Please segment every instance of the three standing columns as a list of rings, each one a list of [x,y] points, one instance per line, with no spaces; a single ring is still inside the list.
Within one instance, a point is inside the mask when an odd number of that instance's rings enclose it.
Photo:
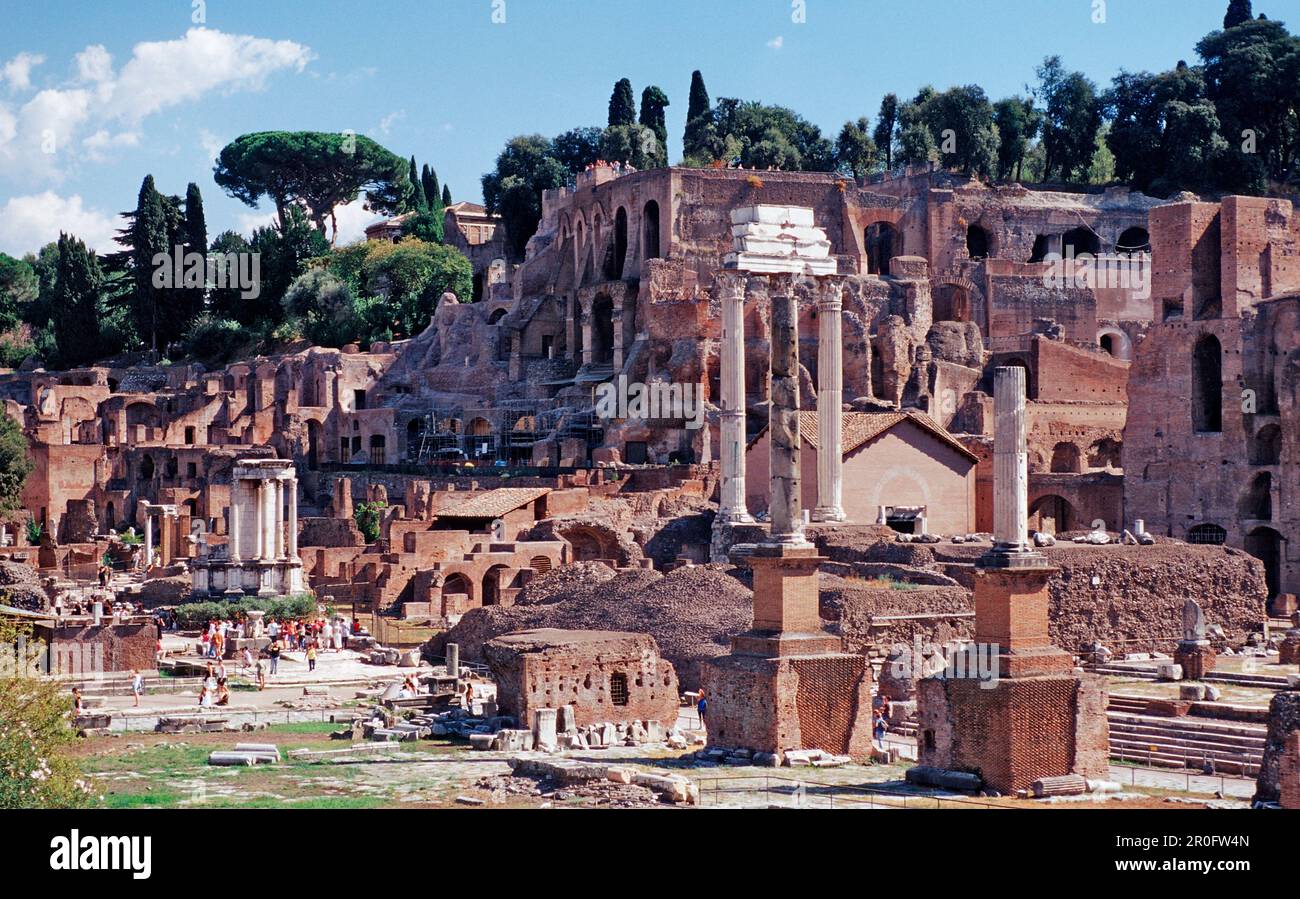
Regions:
[[[718,275],[722,312],[722,334],[720,364],[720,382],[721,481],[718,520],[727,523],[748,523],[753,521],[746,508],[745,462],[746,426],[744,307],[747,277],[743,272],[727,272]]]
[[[841,331],[842,283],[839,279],[819,279],[817,303],[819,328],[818,349],[818,384],[817,403],[818,425],[817,492],[818,502],[811,515],[813,521],[840,522],[846,519],[842,504],[842,339]]]

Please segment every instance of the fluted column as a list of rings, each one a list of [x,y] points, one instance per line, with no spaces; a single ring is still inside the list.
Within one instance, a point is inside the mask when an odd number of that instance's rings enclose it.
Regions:
[[[289,491],[288,504],[288,530],[287,534],[289,559],[296,561],[298,557],[298,513],[297,498],[298,494],[296,477],[286,482]]]
[[[994,533],[996,550],[1000,552],[1027,552],[1028,510],[1028,478],[1025,406],[1025,369],[1018,366],[1005,366],[995,369],[994,396]]]
[[[228,555],[231,562],[241,562],[239,543],[240,532],[238,495],[240,483],[237,479],[232,481],[228,511],[229,518],[228,539],[229,550]]]
[[[278,561],[284,561],[286,557],[286,551],[284,527],[284,502],[285,482],[277,477],[273,482],[271,518],[273,525],[273,542],[275,557]]]
[[[255,521],[254,561],[261,561],[267,559],[266,546],[265,521],[265,481],[260,479],[255,482],[254,523]]]
[[[837,279],[826,279],[819,285],[818,304],[819,337],[818,346],[818,383],[817,406],[818,417],[817,504],[811,515],[812,520],[838,522],[847,519],[842,507],[842,344],[841,333],[842,283]]]
[[[721,473],[719,521],[734,523],[753,521],[746,508],[745,458],[746,422],[744,307],[747,277],[742,273],[728,273],[717,276],[722,310],[722,335],[720,359],[720,418],[721,444],[720,451]]]
[[[801,496],[799,412],[799,378],[797,302],[792,290],[790,275],[775,275],[770,277],[771,335],[771,398],[769,428],[770,476],[769,505],[770,523],[769,542],[790,546],[804,546]]]

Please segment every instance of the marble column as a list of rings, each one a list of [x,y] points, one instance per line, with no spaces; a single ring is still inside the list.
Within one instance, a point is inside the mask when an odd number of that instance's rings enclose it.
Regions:
[[[1030,551],[1027,541],[1028,525],[1028,480],[1025,387],[1025,368],[1018,366],[1005,366],[995,369],[994,394],[994,539],[996,551],[1003,553],[1021,553]]]
[[[818,415],[817,504],[810,517],[817,521],[839,522],[847,519],[842,507],[842,340],[841,336],[842,282],[837,279],[823,279],[819,285],[818,304],[819,337],[818,346],[818,382],[817,409]]]
[[[721,473],[719,521],[730,523],[746,523],[754,521],[747,511],[745,474],[746,416],[744,310],[747,276],[743,273],[728,273],[717,276],[722,309],[722,336],[720,358],[720,451]]]
[[[152,565],[154,541],[153,540],[153,514],[146,509],[144,517],[145,540],[144,563],[144,567],[146,570]]]
[[[229,519],[228,526],[228,557],[231,562],[240,562],[241,558],[239,544],[240,530],[238,497],[239,487],[238,480],[232,482],[228,512]]]
[[[275,558],[279,561],[284,561],[286,557],[286,552],[284,526],[284,506],[285,482],[278,478],[273,481],[272,503],[272,515]]]
[[[769,505],[770,530],[768,542],[785,546],[807,546],[803,536],[800,466],[798,333],[797,302],[792,290],[792,278],[788,275],[770,276],[771,338],[771,399],[769,424],[770,476]]]
[[[263,561],[267,556],[265,549],[266,544],[265,523],[265,481],[256,480],[254,490],[254,511],[255,533],[253,561]]]
[[[288,527],[287,531],[288,551],[289,560],[298,560],[298,508],[297,504],[298,486],[296,478],[288,481],[287,486],[289,492],[288,501]]]

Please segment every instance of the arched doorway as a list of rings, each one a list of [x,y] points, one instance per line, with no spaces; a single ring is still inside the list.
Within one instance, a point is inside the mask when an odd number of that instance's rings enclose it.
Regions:
[[[1113,327],[1108,327],[1098,332],[1098,344],[1103,351],[1114,357],[1123,361],[1129,361],[1131,357],[1131,341],[1123,331]]]
[[[876,222],[867,226],[864,233],[864,245],[868,274],[877,275],[887,275],[889,271],[889,261],[900,250],[897,232],[893,225],[887,222]]]
[[[1255,475],[1246,491],[1242,494],[1238,508],[1238,517],[1245,520],[1268,521],[1272,520],[1272,499],[1271,495],[1272,477],[1270,472],[1265,471]]]
[[[155,464],[151,455],[146,454],[141,461],[139,468],[139,480],[144,481],[148,481],[152,479],[155,472]]]
[[[1218,432],[1222,431],[1222,352],[1220,343],[1215,336],[1206,334],[1199,339],[1194,347],[1192,359],[1192,410],[1194,430],[1202,433]]]
[[[1051,534],[1059,534],[1074,529],[1075,515],[1072,505],[1060,495],[1050,494],[1039,498],[1032,503],[1029,510],[1029,525],[1032,529]]]
[[[988,233],[980,226],[973,224],[967,228],[966,243],[968,254],[972,260],[987,258],[990,254],[990,239]]]
[[[611,364],[613,360],[614,346],[613,306],[611,298],[601,294],[592,304],[592,361],[599,365]]]
[[[650,200],[645,205],[643,212],[643,236],[644,258],[649,259],[658,258],[660,254],[660,231],[659,208],[656,201]]]
[[[1277,530],[1267,527],[1257,527],[1248,533],[1244,542],[1244,547],[1248,553],[1261,560],[1264,566],[1269,599],[1275,598],[1280,590],[1280,583],[1283,537]]]
[[[321,435],[321,428],[320,423],[314,420],[308,420],[307,425],[308,441],[307,464],[309,470],[317,470],[319,463],[319,451]]]
[[[933,321],[943,321],[966,322],[971,320],[971,304],[969,290],[957,284],[945,284],[940,286],[936,294],[933,306]]]
[[[454,598],[454,602],[446,603],[448,608],[466,608],[473,600],[473,585],[471,580],[465,575],[461,573],[455,573],[447,576],[443,583],[442,594],[444,601]]]
[[[1276,424],[1269,424],[1260,429],[1256,434],[1251,444],[1250,455],[1251,465],[1268,466],[1280,464],[1282,439],[1280,427]]]
[[[104,531],[116,529],[118,522],[116,516],[115,504],[110,500],[106,505],[105,510]]]
[[[484,575],[482,583],[482,605],[500,605],[503,589],[508,586],[508,567],[504,565],[496,565],[489,569]]]

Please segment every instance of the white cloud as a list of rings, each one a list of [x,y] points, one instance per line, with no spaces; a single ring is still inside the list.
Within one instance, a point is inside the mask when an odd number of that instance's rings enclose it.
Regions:
[[[218,137],[218,136],[206,128],[200,130],[199,137],[199,143],[208,161],[215,161],[227,142]]]
[[[393,112],[383,117],[378,124],[378,129],[381,134],[385,135],[389,134],[392,125],[396,122],[406,117],[406,111],[402,109]]]
[[[24,51],[19,53],[0,68],[0,77],[8,84],[10,91],[28,90],[31,85],[30,77],[32,69],[44,62],[45,56]]]
[[[140,135],[136,132],[127,132],[111,133],[105,129],[100,129],[83,140],[82,144],[87,152],[87,158],[97,161],[105,159],[108,155],[107,151],[114,148],[138,146]]]
[[[113,75],[112,62],[112,56],[103,45],[89,45],[75,57],[77,65],[79,78],[84,81],[97,82],[111,81]]]
[[[301,72],[314,55],[308,47],[289,40],[277,41],[245,35],[233,35],[206,28],[192,28],[179,40],[138,43],[133,49],[131,59],[123,66],[111,93],[106,114],[135,122],[162,109],[197,98],[211,90],[261,90],[270,74],[287,68]]]
[[[782,35],[779,35],[765,43],[767,47],[775,50],[779,50],[783,47],[784,39]]]
[[[101,253],[111,252],[121,249],[114,243],[114,235],[124,224],[119,215],[85,207],[81,195],[62,197],[51,190],[38,194],[9,198],[0,209],[0,251],[16,256],[37,251],[42,246],[57,239],[61,230],[81,239],[91,248]]]
[[[251,238],[254,231],[262,227],[274,226],[276,222],[276,213],[272,211],[257,211],[237,214],[236,223],[234,230],[247,238]]]
[[[335,211],[335,217],[337,221],[338,235],[335,244],[341,246],[364,238],[364,233],[367,226],[383,219],[384,216],[367,211],[363,208],[364,194],[351,204],[336,206]]]
[[[99,161],[108,145],[127,146],[144,118],[170,107],[193,101],[212,91],[261,90],[272,73],[285,70],[301,71],[314,56],[308,47],[294,42],[228,34],[205,28],[192,28],[177,40],[138,43],[115,76],[110,53],[99,44],[88,46],[75,57],[79,80],[74,85],[41,91],[13,112],[0,104],[0,169],[16,180],[35,178],[58,183],[69,166],[82,159]],[[21,53],[1,70],[9,85],[30,84],[29,71],[40,59]]]

